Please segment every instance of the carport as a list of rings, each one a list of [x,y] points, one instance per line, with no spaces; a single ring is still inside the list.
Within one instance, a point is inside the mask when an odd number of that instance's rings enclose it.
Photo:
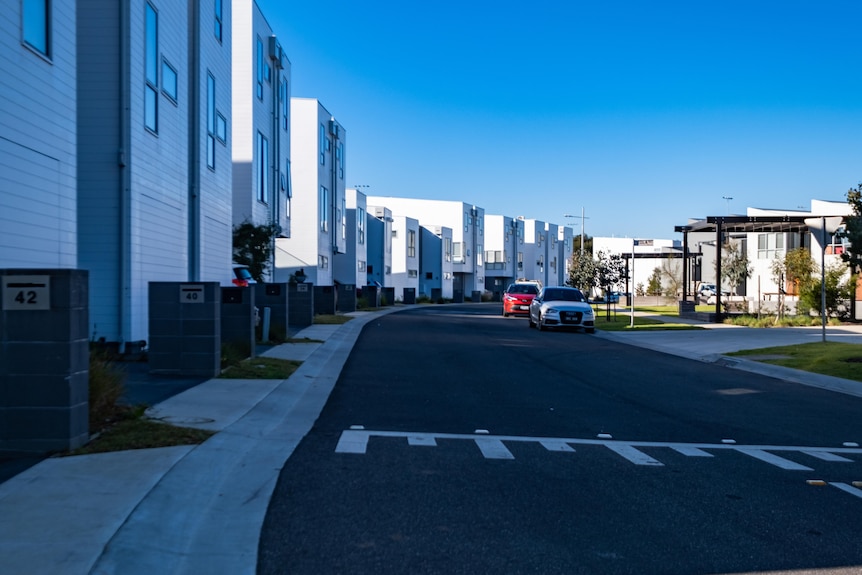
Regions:
[[[675,226],[674,231],[683,234],[683,290],[681,309],[685,309],[688,295],[688,274],[690,257],[697,255],[689,253],[688,238],[690,233],[714,233],[717,256],[715,264],[716,291],[715,314],[716,321],[721,321],[721,287],[722,283],[721,268],[721,250],[724,234],[737,233],[800,233],[799,245],[811,248],[810,241],[805,241],[812,229],[805,221],[820,220],[843,216],[832,216],[805,214],[801,215],[714,216],[710,216],[702,220],[696,220],[684,226]]]

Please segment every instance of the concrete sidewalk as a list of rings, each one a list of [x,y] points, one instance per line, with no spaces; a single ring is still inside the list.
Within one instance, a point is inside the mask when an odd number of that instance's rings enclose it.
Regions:
[[[288,380],[239,380],[213,379],[189,389],[152,407],[148,415],[170,423],[213,430],[219,433],[200,445],[46,459],[0,485],[0,573],[52,574],[255,573],[260,529],[281,468],[319,415],[363,326],[380,316],[405,307],[376,312],[358,312],[355,319],[343,325],[315,325],[294,335],[321,342],[286,344],[269,349],[264,355],[304,362]],[[694,331],[659,331],[639,333],[599,332],[595,336],[655,350],[860,396],[862,384],[723,356],[730,351],[821,340],[820,328],[753,329],[702,323],[706,329]],[[862,327],[828,328],[828,340],[862,343]]]
[[[264,355],[304,362],[288,380],[247,380],[213,379],[185,391],[151,408],[149,416],[173,423],[219,431],[202,445],[151,449],[46,459],[0,485],[0,574],[52,574],[255,573],[259,533],[280,469],[318,417],[363,326],[375,318],[403,307],[376,312],[356,312],[356,318],[342,325],[314,325],[293,336],[321,342],[284,344],[268,350]]]

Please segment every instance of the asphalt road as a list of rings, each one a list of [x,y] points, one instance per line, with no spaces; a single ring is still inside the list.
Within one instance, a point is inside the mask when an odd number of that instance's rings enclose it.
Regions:
[[[313,574],[493,573],[640,574],[745,573],[801,569],[823,574],[862,572],[862,490],[852,484],[862,480],[862,451],[851,442],[862,442],[860,399],[629,346],[581,333],[529,330],[526,319],[500,317],[499,304],[427,307],[385,316],[369,324],[358,341],[321,416],[283,468],[261,535],[258,573]]]

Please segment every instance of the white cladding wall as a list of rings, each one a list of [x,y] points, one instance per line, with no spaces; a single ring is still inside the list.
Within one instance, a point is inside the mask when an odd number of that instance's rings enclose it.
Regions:
[[[367,284],[367,236],[366,203],[365,195],[354,189],[346,189],[346,202],[347,212],[346,217],[347,233],[345,253],[336,255],[334,259],[335,264],[334,273],[335,280],[343,284],[352,284],[360,287]]]
[[[24,267],[77,268],[76,205],[76,57],[75,1],[51,2],[50,39],[50,55],[46,58],[22,44],[21,1],[5,2],[0,21],[0,90],[4,96],[0,110],[0,230],[0,267]]]
[[[270,39],[274,33],[255,2],[251,0],[234,0],[233,5],[233,41],[232,78],[233,90],[232,113],[233,195],[233,225],[249,221],[259,226],[274,222],[281,226],[283,235],[289,236],[290,229],[289,172],[290,159],[289,114],[290,84],[290,62],[286,56],[275,58],[276,54],[270,50]],[[270,200],[266,203],[258,199],[258,187],[261,179],[258,171],[259,135],[265,138],[269,153],[267,158]],[[258,50],[262,50],[263,61],[270,70],[270,80],[263,79],[262,98],[257,94]],[[285,111],[288,121],[285,125]]]
[[[291,167],[293,186],[291,237],[279,242],[284,253],[283,260],[303,264],[310,281],[318,285],[333,285],[333,256],[346,250],[345,183],[346,170],[338,164],[336,156],[339,141],[346,154],[346,132],[339,124],[337,139],[330,131],[331,114],[315,99],[291,98],[291,149],[293,153]],[[327,226],[325,230],[321,229],[320,187],[325,187],[328,192],[327,205],[322,207],[326,212]],[[323,130],[323,140],[321,140],[321,126]]]

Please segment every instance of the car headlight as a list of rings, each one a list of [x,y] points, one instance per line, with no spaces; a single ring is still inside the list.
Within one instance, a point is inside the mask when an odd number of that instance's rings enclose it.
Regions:
[[[593,311],[592,307],[590,307],[586,309],[588,310],[583,311],[585,316],[590,316],[594,315],[594,311]]]

